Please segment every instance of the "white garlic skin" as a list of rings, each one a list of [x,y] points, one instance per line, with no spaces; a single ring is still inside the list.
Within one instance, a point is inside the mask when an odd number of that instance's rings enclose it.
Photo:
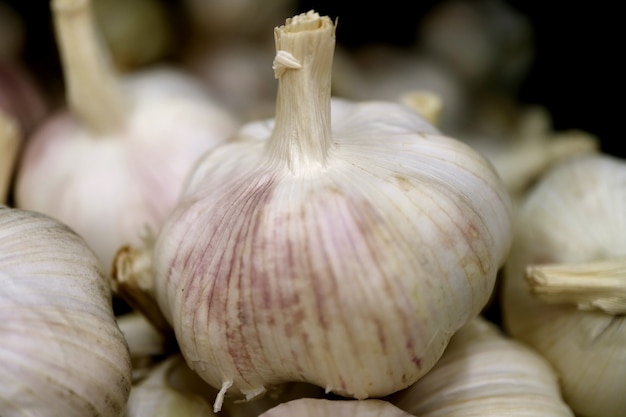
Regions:
[[[155,233],[176,202],[190,168],[202,154],[218,144],[234,131],[237,124],[235,118],[210,99],[203,87],[194,80],[170,68],[162,67],[136,73],[124,79],[123,89],[131,101],[130,113],[122,130],[99,134],[83,124],[72,113],[64,112],[53,117],[29,139],[17,173],[15,196],[17,207],[42,212],[58,219],[67,224],[84,237],[97,254],[108,272],[112,264],[114,254],[124,244],[139,245],[148,228]]]
[[[408,388],[387,398],[390,402],[414,416],[427,417],[574,417],[573,412],[562,399],[557,375],[548,361],[532,348],[503,334],[497,326],[480,316],[469,322],[454,335],[442,357],[428,374]]]
[[[259,417],[290,417],[294,416],[303,417],[333,417],[337,416],[348,417],[411,417],[412,415],[405,412],[388,402],[383,400],[373,399],[357,401],[304,398],[286,402],[275,407],[261,414]]]
[[[266,141],[273,129],[273,120],[247,124],[231,143],[220,146],[203,158],[191,175],[182,200],[161,231],[154,250],[155,293],[162,310],[174,329],[187,363],[211,385],[240,392],[251,398],[263,392],[266,387],[288,381],[303,381],[324,387],[328,391],[359,399],[382,396],[408,386],[427,372],[440,357],[451,335],[485,306],[510,245],[510,198],[489,163],[475,151],[459,141],[445,137],[412,110],[399,104],[376,102],[358,104],[336,99],[332,100],[333,140],[325,166],[277,164]]]
[[[123,415],[131,384],[131,362],[127,344],[115,320],[111,303],[111,292],[98,260],[82,239],[64,225],[49,217],[36,213],[0,206],[0,311],[4,312],[0,325],[0,413],[4,417],[91,417],[118,417]]]
[[[580,311],[573,305],[547,304],[531,295],[524,279],[525,267],[532,264],[555,263],[580,263],[603,260],[623,259],[626,255],[626,161],[603,154],[595,154],[573,157],[554,166],[529,193],[519,210],[513,247],[505,268],[502,299],[504,322],[507,329],[514,337],[529,344],[549,360],[560,375],[564,398],[577,415],[584,417],[622,417],[626,408],[626,317],[593,311]]]

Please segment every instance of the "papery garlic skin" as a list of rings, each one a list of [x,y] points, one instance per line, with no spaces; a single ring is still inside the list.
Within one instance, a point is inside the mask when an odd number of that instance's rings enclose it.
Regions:
[[[325,96],[334,40],[334,24],[311,11],[288,20],[281,41],[295,40],[294,56],[283,42],[273,66],[280,77],[276,119],[247,124],[230,142],[218,147],[201,159],[189,179],[183,196],[159,235],[154,249],[155,297],[175,331],[182,352],[190,366],[212,386],[252,398],[263,393],[267,387],[290,381],[306,381],[338,394],[359,399],[387,395],[414,383],[434,365],[454,332],[482,310],[494,286],[497,270],[504,260],[510,244],[511,203],[508,194],[490,164],[474,150],[459,141],[444,136],[406,105],[381,102],[354,103]],[[298,44],[299,35],[312,42],[309,47]],[[319,52],[321,71],[311,60]],[[219,409],[222,400],[219,395],[214,406]]]
[[[529,344],[548,359],[556,369],[560,378],[565,399],[578,416],[622,417],[626,408],[626,318],[622,315],[613,315],[598,311],[582,311],[572,304],[547,304],[531,294],[525,278],[526,269],[531,265],[552,264],[573,265],[602,260],[623,260],[626,255],[626,185],[626,164],[624,160],[603,154],[573,157],[554,166],[529,193],[519,210],[513,247],[505,268],[502,298],[504,323],[508,331],[516,338]]]
[[[333,417],[337,416],[348,417],[411,417],[412,415],[403,411],[387,401],[375,399],[356,401],[305,398],[290,401],[279,405],[261,414],[259,417],[290,417],[294,416],[305,417]]]
[[[15,193],[17,207],[49,214],[67,224],[84,237],[99,257],[109,275],[116,251],[125,244],[138,245],[147,232],[156,232],[178,198],[184,179],[198,157],[220,143],[238,127],[237,119],[212,98],[197,80],[174,68],[163,65],[122,77],[111,66],[93,21],[89,0],[53,0],[52,5],[63,60],[69,111],[60,112],[50,119],[29,139],[18,168]]]
[[[168,69],[158,69],[127,80],[125,90],[133,99],[134,108],[123,133],[114,132],[94,137],[94,133],[69,113],[58,114],[30,138],[21,161],[16,182],[16,203],[18,207],[42,212],[64,221],[84,237],[109,270],[116,251],[125,243],[139,245],[147,229],[156,232],[175,203],[183,186],[184,179],[196,159],[224,139],[236,126],[235,120],[202,96],[200,86]]]
[[[207,398],[195,391],[188,390],[187,384],[198,384],[198,378],[188,368],[181,356],[175,353],[152,368],[145,379],[134,385],[130,394],[125,415],[127,417],[214,417],[215,415]]]
[[[505,336],[496,325],[479,316],[469,322],[454,335],[442,357],[428,374],[408,388],[389,397],[389,401],[412,415],[423,417],[562,417],[574,417],[573,412],[562,399],[557,375],[546,359],[523,343]]]
[[[126,341],[115,321],[111,301],[111,292],[98,259],[79,236],[58,221],[38,213],[0,206],[0,311],[6,312],[0,324],[0,413],[3,417],[49,416],[86,417],[118,417],[122,415],[129,395],[131,383],[131,361]]]

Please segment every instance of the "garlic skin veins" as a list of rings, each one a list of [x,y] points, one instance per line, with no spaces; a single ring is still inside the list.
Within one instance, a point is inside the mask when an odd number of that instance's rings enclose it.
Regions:
[[[274,68],[279,79],[276,118],[246,124],[231,141],[214,149],[199,161],[189,178],[180,201],[157,237],[153,255],[156,300],[172,326],[186,361],[205,381],[221,390],[213,406],[219,411],[224,394],[241,392],[248,400],[264,393],[268,387],[293,380],[321,386],[328,392],[359,399],[388,395],[415,382],[434,365],[454,332],[479,313],[491,294],[499,266],[503,263],[511,240],[511,201],[490,163],[461,141],[446,137],[409,107],[384,101],[357,103],[330,97],[330,77],[335,36],[334,22],[312,11],[291,18],[275,30],[277,53]]]
[[[227,137],[238,125],[237,119],[210,98],[199,82],[174,68],[163,65],[121,76],[112,67],[95,28],[89,1],[54,0],[52,4],[66,79],[69,109],[53,116],[29,139],[18,168],[16,183],[16,205],[21,208],[43,212],[66,223],[84,237],[100,258],[108,275],[115,252],[124,244],[140,244],[147,230],[155,232],[176,202],[186,175],[197,158]]]
[[[98,259],[81,237],[56,220],[41,214],[0,205],[0,311],[4,312],[0,327],[0,414],[4,417],[48,416],[85,417],[120,417],[123,413],[131,386],[131,364],[128,346],[115,320],[111,302],[111,292]]]
[[[480,316],[469,322],[454,335],[442,357],[428,374],[408,388],[385,399],[412,415],[423,417],[535,417],[574,417],[573,412],[562,398],[557,374],[548,361],[532,348],[506,335],[493,323]]]
[[[583,417],[593,416],[622,417],[626,408],[626,320],[625,316],[626,284],[623,271],[626,266],[626,211],[626,160],[600,153],[572,157],[553,166],[527,195],[518,209],[513,247],[504,268],[502,300],[504,326],[513,337],[528,344],[549,360],[559,374],[564,398],[576,414]]]

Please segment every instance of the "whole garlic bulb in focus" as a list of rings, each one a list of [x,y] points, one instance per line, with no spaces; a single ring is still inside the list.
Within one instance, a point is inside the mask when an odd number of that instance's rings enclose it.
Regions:
[[[156,232],[176,202],[188,171],[199,156],[225,139],[237,126],[237,119],[209,97],[197,81],[172,68],[156,67],[119,78],[108,60],[107,52],[94,26],[89,0],[53,0],[52,5],[65,73],[70,111],[60,113],[48,120],[29,140],[18,168],[16,190],[16,205],[21,208],[43,212],[66,223],[84,237],[102,261],[108,273],[115,253],[124,244],[139,244],[146,229]]]
[[[0,311],[6,312],[0,324],[0,416],[5,417],[47,416],[54,417],[120,417],[124,411],[131,387],[131,361],[126,341],[115,320],[111,302],[111,292],[98,260],[82,238],[56,220],[38,213],[0,206]]]
[[[557,375],[547,360],[526,345],[503,334],[497,326],[480,316],[469,322],[453,336],[442,357],[428,374],[407,389],[393,395],[388,400],[412,415],[423,417],[536,417],[574,417],[573,412],[562,399]]]
[[[518,211],[513,248],[504,268],[502,306],[505,327],[512,336],[530,345],[550,361],[559,375],[565,400],[578,416],[622,417],[626,408],[626,284],[625,277],[626,260],[626,160],[599,153],[571,157],[553,166],[523,200]]]
[[[277,55],[273,64],[278,81],[276,118],[247,124],[227,143],[216,148],[201,159],[190,176],[180,202],[159,233],[153,252],[156,301],[174,330],[187,364],[211,385],[220,389],[214,408],[219,411],[224,394],[231,389],[250,399],[263,394],[268,387],[291,381],[301,381],[324,387],[326,391],[359,399],[383,396],[406,387],[428,372],[441,355],[452,334],[480,312],[491,294],[498,269],[508,252],[511,236],[511,201],[492,166],[480,154],[458,140],[446,137],[409,107],[391,102],[352,102],[330,98],[330,78],[336,28],[330,19],[312,11],[287,19],[286,24],[275,29]]]

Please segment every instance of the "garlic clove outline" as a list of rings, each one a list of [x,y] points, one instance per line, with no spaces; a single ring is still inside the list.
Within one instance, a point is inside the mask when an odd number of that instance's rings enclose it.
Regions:
[[[172,326],[186,361],[206,382],[220,390],[213,407],[218,412],[226,393],[255,399],[271,387],[290,381],[311,383],[333,393],[357,399],[384,396],[410,385],[428,372],[442,354],[452,334],[479,313],[491,295],[498,269],[507,255],[511,237],[511,200],[490,163],[471,147],[440,132],[408,106],[392,102],[354,102],[330,98],[330,77],[336,27],[328,17],[312,11],[288,18],[285,25],[275,29],[277,55],[273,64],[279,85],[275,119],[247,123],[231,140],[203,156],[189,177],[181,200],[158,235],[153,254],[154,294],[165,317]]]
[[[0,387],[0,414],[4,417],[40,416],[95,417],[119,417],[123,413],[131,387],[131,361],[127,343],[115,320],[111,302],[111,292],[98,259],[82,238],[57,220],[39,213],[4,206],[0,207],[0,311],[8,312],[0,324],[0,373],[2,380]]]
[[[356,400],[337,400],[305,398],[290,401],[280,404],[273,408],[259,415],[259,417],[288,417],[292,416],[307,417],[329,417],[333,416],[354,417],[411,417],[412,415],[405,412],[389,402],[378,399]]]
[[[626,241],[624,233],[626,196],[626,161],[603,153],[594,153],[568,158],[553,166],[526,196],[518,209],[513,246],[504,268],[501,298],[504,328],[515,338],[528,344],[549,360],[559,375],[564,399],[577,415],[621,417],[626,406],[626,319],[612,299],[606,300],[606,294],[623,295],[623,278],[605,280],[607,273],[623,262],[626,252]],[[570,295],[570,289],[582,285],[582,290]],[[596,292],[607,281],[611,287]]]
[[[500,328],[481,315],[469,322],[454,335],[442,357],[428,374],[408,388],[387,398],[393,404],[413,415],[423,417],[496,417],[505,415],[509,417],[574,417],[573,412],[563,400],[556,372],[547,360],[533,349],[503,333]]]
[[[66,82],[69,111],[60,111],[51,117],[29,139],[19,163],[16,181],[16,207],[47,213],[67,224],[83,236],[98,255],[109,276],[116,251],[125,244],[140,244],[145,235],[156,232],[176,201],[188,172],[198,157],[220,143],[238,127],[237,118],[213,100],[198,81],[174,67],[162,65],[120,76],[111,63],[108,51],[95,25],[90,0],[55,0],[51,2]]]

